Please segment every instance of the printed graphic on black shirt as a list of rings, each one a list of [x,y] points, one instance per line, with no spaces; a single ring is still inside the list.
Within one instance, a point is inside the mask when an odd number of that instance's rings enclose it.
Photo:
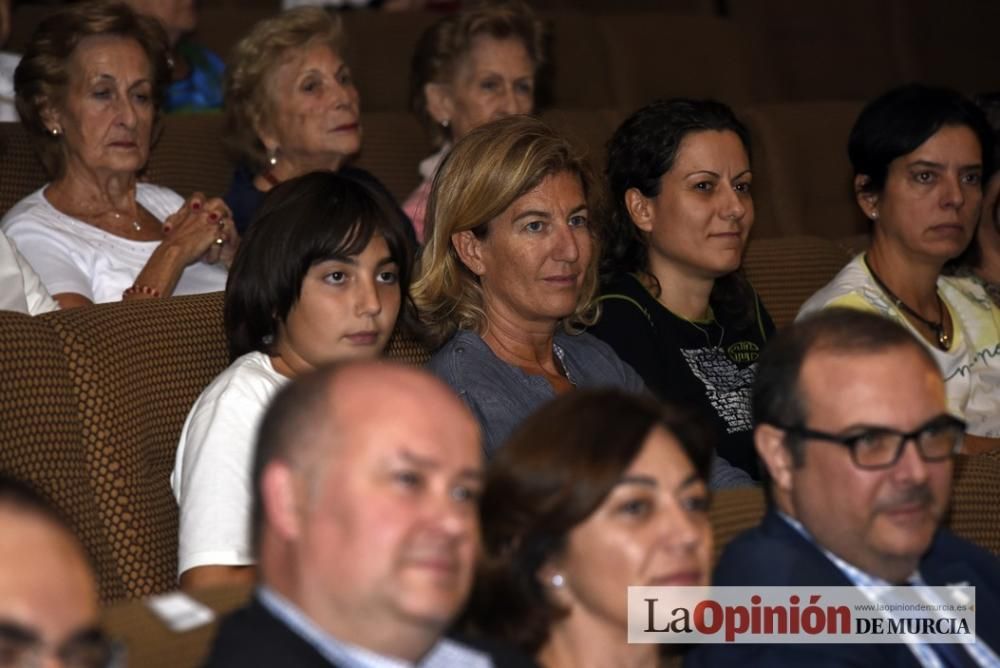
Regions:
[[[708,400],[726,425],[727,433],[734,433],[752,430],[751,399],[752,384],[756,373],[756,360],[759,354],[759,348],[754,342],[742,341],[729,346],[729,354],[718,347],[691,349],[682,349],[681,352],[693,374],[704,384]],[[754,360],[749,366],[741,367],[731,357],[743,362]]]

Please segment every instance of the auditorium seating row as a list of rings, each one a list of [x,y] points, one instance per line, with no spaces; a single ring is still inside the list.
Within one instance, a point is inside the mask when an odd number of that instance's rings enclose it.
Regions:
[[[222,323],[222,294],[216,294],[117,303],[50,313],[35,318],[12,312],[0,312],[0,376],[0,433],[4,433],[0,470],[32,481],[66,513],[96,562],[102,599],[108,602],[170,590],[176,585],[177,510],[168,481],[182,424],[197,395],[228,363]],[[746,271],[780,326],[789,322],[804,299],[833,275],[847,259],[847,253],[835,243],[810,236],[756,240],[747,253]],[[1000,554],[1000,516],[994,510],[1000,503],[1000,460],[988,457],[963,458],[958,474],[955,506],[950,522],[952,529]],[[748,526],[760,515],[763,503],[758,490],[732,496],[721,494],[714,514],[719,548],[737,531]],[[429,351],[399,335],[392,340],[386,354],[391,358],[412,363],[423,363]]]
[[[596,9],[560,8],[558,2],[539,4],[549,22],[551,63],[540,87],[540,102],[546,106],[577,108],[635,107],[657,97],[678,96],[714,97],[733,104],[781,101],[867,99],[897,84],[913,80],[950,85],[970,94],[997,89],[993,27],[1000,24],[1000,4],[990,0],[968,0],[951,5],[930,0],[843,0],[819,3],[796,0],[672,0],[664,10],[623,12],[616,2],[590,3]],[[421,32],[441,14],[430,12],[383,13],[359,10],[343,12],[351,46],[349,54],[365,111],[401,111],[407,109],[409,66],[413,48]],[[246,7],[209,6],[202,9],[198,39],[225,57],[234,45],[258,20],[274,13],[272,8],[251,5]],[[50,6],[28,4],[16,7],[10,50],[22,49],[41,16],[53,10]]]
[[[868,232],[868,225],[854,201],[851,186],[851,171],[846,154],[847,134],[861,106],[861,102],[814,102],[759,105],[737,110],[750,127],[754,143],[754,197],[756,212],[754,238],[807,234],[832,239],[855,238]],[[220,140],[223,119],[217,114],[166,117],[162,134],[153,151],[145,178],[153,183],[168,186],[185,196],[197,190],[215,196],[225,192],[234,167]],[[417,120],[406,112],[367,112],[363,114],[364,140],[359,165],[373,171],[401,201],[419,184],[418,163],[432,151]],[[0,215],[47,180],[28,138],[19,123],[0,124]],[[606,141],[630,110],[622,109],[552,109],[541,116],[576,142],[588,157],[598,178],[602,175]]]

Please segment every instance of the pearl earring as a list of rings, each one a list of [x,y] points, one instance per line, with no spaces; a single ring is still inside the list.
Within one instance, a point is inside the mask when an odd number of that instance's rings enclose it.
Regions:
[[[551,578],[551,583],[553,587],[558,588],[562,588],[565,584],[565,579],[562,574],[556,573]]]
[[[54,137],[58,137],[61,133],[60,129],[57,127],[53,127],[50,131],[51,135]]]
[[[267,161],[269,165],[273,168],[278,163],[277,148],[273,149],[268,149],[267,154]]]
[[[449,128],[450,124],[450,119],[446,118],[439,123],[442,127],[442,128],[447,130]]]
[[[871,217],[873,220],[877,220],[878,218],[878,212],[877,210],[873,210],[871,213]]]

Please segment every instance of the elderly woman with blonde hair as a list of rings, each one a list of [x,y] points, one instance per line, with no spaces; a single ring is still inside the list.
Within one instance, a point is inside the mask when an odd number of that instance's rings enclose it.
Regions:
[[[632,393],[646,393],[642,379],[604,343],[579,329],[592,320],[597,283],[597,243],[590,217],[588,168],[569,143],[543,122],[526,116],[511,116],[480,127],[458,142],[439,170],[429,199],[427,241],[412,294],[432,338],[442,345],[429,362],[429,368],[451,386],[471,408],[483,428],[485,451],[492,456],[524,418],[549,400],[576,387],[615,387]],[[747,475],[719,460],[712,481],[717,487],[749,483]]]
[[[339,171],[361,146],[359,94],[344,56],[346,38],[339,18],[317,7],[300,7],[259,22],[235,48],[225,83],[226,141],[241,162],[224,199],[231,208],[239,230],[246,231],[266,193],[282,182],[313,171]]]
[[[434,174],[454,143],[476,127],[505,116],[532,112],[535,104],[536,76],[545,59],[543,24],[524,3],[515,0],[482,4],[447,16],[431,26],[423,33],[415,49],[411,69],[411,108],[427,130],[438,151],[420,163],[419,171],[424,180],[403,205],[419,236],[423,236],[426,207]]]

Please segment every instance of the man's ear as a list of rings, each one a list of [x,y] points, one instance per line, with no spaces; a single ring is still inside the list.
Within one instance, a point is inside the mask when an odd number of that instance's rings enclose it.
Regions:
[[[869,176],[863,174],[859,174],[855,176],[853,184],[856,200],[859,206],[862,210],[866,218],[877,220],[878,216],[878,208],[879,198],[878,193],[867,191],[865,189],[871,181]]]
[[[754,431],[754,442],[758,455],[764,462],[771,480],[777,489],[786,492],[790,492],[792,485],[792,471],[794,464],[791,453],[785,443],[787,432],[772,425],[766,424],[759,424]]]
[[[427,83],[424,87],[424,92],[427,103],[428,113],[435,122],[439,124],[448,125],[452,121],[454,114],[454,103],[449,85],[440,83]]]
[[[261,490],[265,520],[268,526],[284,540],[291,540],[299,535],[302,522],[301,511],[301,501],[299,497],[299,482],[295,473],[285,462],[273,461],[264,470],[261,481]]]
[[[652,201],[645,196],[636,188],[629,188],[624,195],[624,200],[625,206],[634,224],[642,231],[648,233],[652,231],[653,223]]]
[[[485,272],[485,264],[483,261],[483,241],[477,237],[470,229],[452,234],[451,238],[451,242],[463,264],[471,271],[479,277]]]

